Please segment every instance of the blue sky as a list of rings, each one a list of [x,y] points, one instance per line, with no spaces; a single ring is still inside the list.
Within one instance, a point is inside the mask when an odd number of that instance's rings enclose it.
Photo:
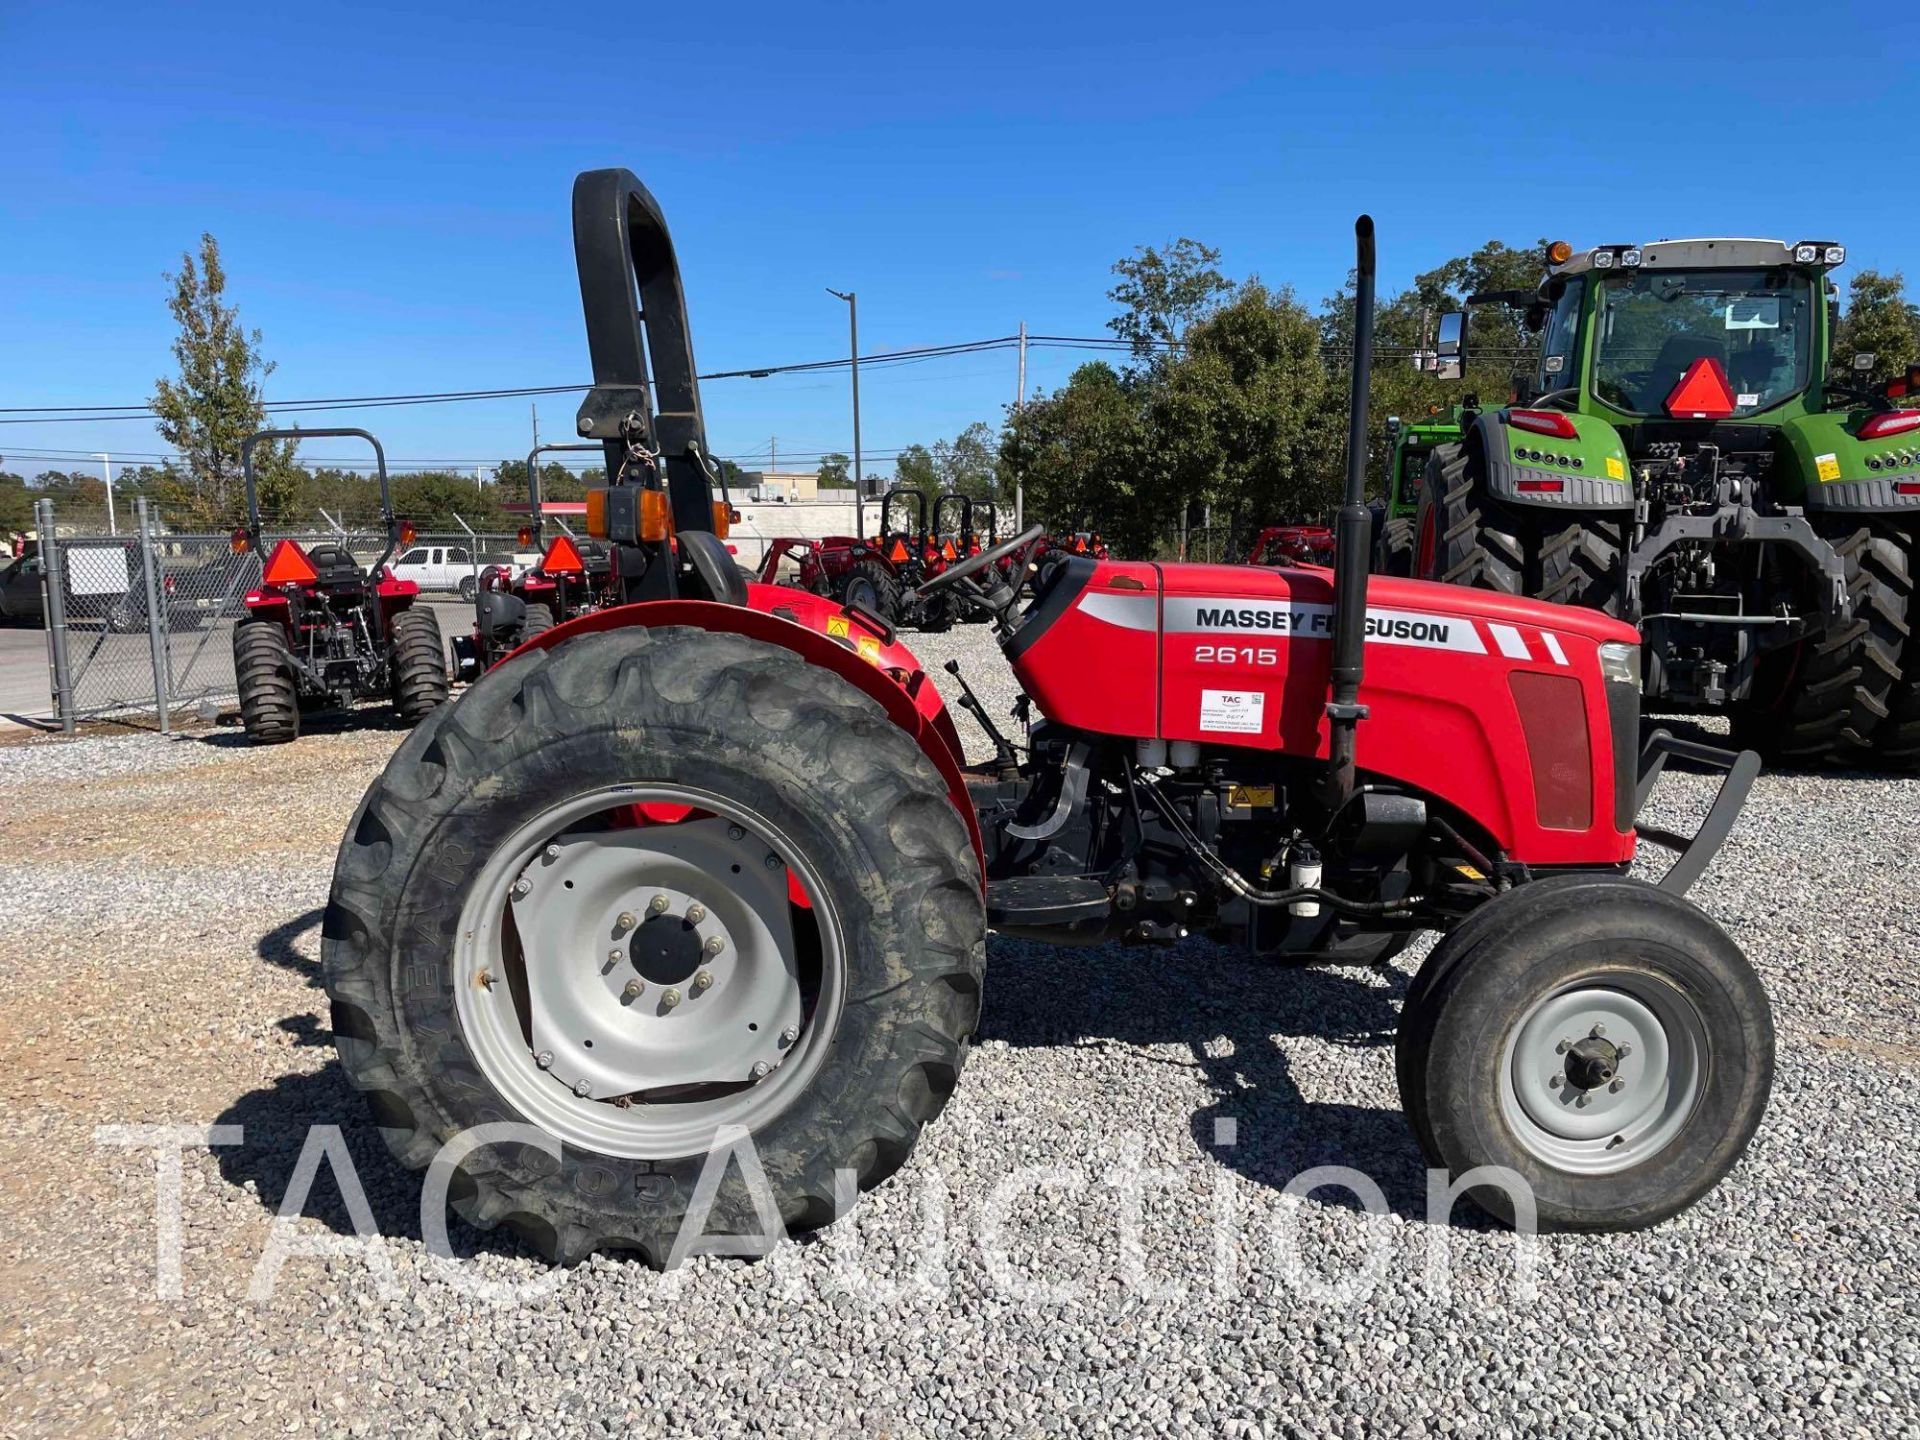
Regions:
[[[1191,234],[1223,249],[1230,274],[1258,273],[1317,301],[1342,279],[1355,212],[1376,215],[1385,287],[1494,236],[1519,244],[1549,233],[1587,244],[1705,233],[1842,238],[1854,267],[1910,268],[1916,195],[1878,155],[1904,153],[1911,125],[1917,21],[1900,7],[1423,5],[505,6],[30,5],[0,0],[0,406],[140,402],[171,365],[162,275],[205,229],[221,240],[235,298],[276,362],[269,399],[571,383],[589,375],[570,245],[568,190],[577,169],[624,164],[653,188],[675,230],[703,370],[844,354],[846,309],[822,287],[858,290],[865,353],[1011,333],[1104,334],[1109,264],[1136,246]],[[1000,416],[1015,387],[1013,356],[997,352],[863,374],[863,430],[870,458]],[[785,457],[850,446],[845,373],[711,383],[703,392],[714,449],[753,465],[775,435]],[[401,461],[487,461],[528,448],[524,400],[301,416],[302,424],[368,423]],[[150,423],[0,425],[6,469],[66,468],[30,452],[158,451]],[[1085,356],[1039,351],[1029,381],[1053,387]],[[541,402],[543,434],[566,430],[571,401]]]

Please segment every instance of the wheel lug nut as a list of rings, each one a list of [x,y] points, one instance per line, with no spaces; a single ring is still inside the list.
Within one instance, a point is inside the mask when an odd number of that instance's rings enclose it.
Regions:
[[[631,912],[621,912],[616,921],[616,928],[621,931],[630,930],[637,924],[635,915]]]
[[[692,988],[697,992],[703,991],[711,986],[713,982],[710,972],[702,970],[695,975]]]
[[[591,1085],[587,1080],[583,1079],[575,1083],[573,1090],[575,1095],[581,1098],[588,1098],[591,1094]]]
[[[609,965],[617,964],[623,957],[623,951],[616,947],[607,952],[607,961]]]
[[[697,925],[706,918],[707,910],[697,903],[689,907],[685,918],[688,923]]]
[[[1624,1042],[1617,1046],[1617,1053],[1619,1057],[1623,1059],[1633,1053],[1633,1048],[1631,1044]]]
[[[551,1069],[554,1059],[552,1051],[543,1051],[536,1054],[536,1064],[543,1070]]]
[[[1576,1098],[1575,1103],[1577,1107],[1583,1108],[1587,1106],[1589,1102],[1589,1096],[1584,1092]]]
[[[548,844],[545,848],[543,853],[546,859],[550,861],[557,860],[561,854],[560,849],[557,844]]]
[[[789,1027],[783,1030],[779,1038],[779,1042],[782,1048],[790,1047],[797,1039],[799,1033],[797,1027]]]
[[[1605,1026],[1601,1023],[1596,1023],[1592,1028],[1590,1034],[1592,1038],[1600,1038],[1604,1036],[1605,1032]]]
[[[1624,1081],[1617,1078],[1610,1083],[1609,1088],[1610,1093],[1617,1093],[1624,1088]]]
[[[727,834],[729,839],[736,842],[744,838],[745,834],[744,828],[736,824],[730,824],[727,828]]]
[[[657,915],[665,912],[670,904],[669,898],[664,894],[656,894],[650,900],[647,907],[649,914]]]
[[[725,943],[721,936],[712,936],[703,945],[703,953],[709,956],[717,955],[724,949]]]
[[[676,988],[668,988],[661,997],[661,1003],[664,1008],[671,1008],[677,1006],[683,998],[680,991]]]
[[[516,881],[512,889],[512,894],[517,898],[523,898],[530,893],[532,887],[530,879],[523,877]]]
[[[1570,1042],[1563,1038],[1557,1044],[1555,1048],[1557,1053],[1564,1053],[1570,1049]]]
[[[765,866],[770,870],[777,870],[783,867],[783,863],[781,859],[777,854],[769,853],[765,859]]]
[[[770,1072],[770,1065],[764,1061],[758,1061],[753,1064],[750,1073],[752,1078],[756,1080],[763,1078]]]
[[[1547,1083],[1551,1087],[1558,1088],[1564,1084],[1565,1078],[1563,1074],[1555,1074],[1549,1078]]]
[[[630,1001],[640,996],[644,991],[645,987],[642,981],[636,979],[628,982],[623,989],[622,994],[623,999]]]

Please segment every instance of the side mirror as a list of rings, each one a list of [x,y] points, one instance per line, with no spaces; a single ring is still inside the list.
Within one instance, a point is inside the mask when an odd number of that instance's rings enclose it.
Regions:
[[[1468,337],[1468,315],[1464,312],[1447,312],[1440,317],[1437,331],[1435,375],[1441,380],[1458,380],[1463,378],[1467,359]]]

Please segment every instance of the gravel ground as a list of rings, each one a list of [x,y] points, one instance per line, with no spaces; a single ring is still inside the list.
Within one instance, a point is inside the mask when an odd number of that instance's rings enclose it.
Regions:
[[[771,1434],[1192,1431],[1236,1435],[1920,1435],[1920,1107],[1920,910],[1907,848],[1920,816],[1920,783],[1846,775],[1763,777],[1734,839],[1696,893],[1764,970],[1782,1036],[1778,1088],[1759,1141],[1729,1181],[1693,1211],[1648,1234],[1539,1241],[1523,1289],[1512,1238],[1468,1219],[1430,1225],[1421,1163],[1396,1106],[1390,1033],[1419,945],[1388,971],[1285,969],[1196,942],[1163,951],[1058,950],[994,939],[979,1042],[957,1095],[904,1170],[839,1225],[760,1264],[705,1258],[666,1278],[618,1258],[553,1273],[502,1236],[453,1228],[453,1268],[421,1243],[417,1180],[394,1167],[331,1056],[316,933],[337,834],[397,736],[378,730],[309,736],[287,750],[249,751],[228,732],[0,747],[6,825],[0,1140],[0,1434],[35,1435],[286,1432]],[[309,1125],[340,1125],[393,1281],[384,1287],[364,1253],[289,1258],[269,1300],[246,1297]],[[243,1142],[184,1154],[180,1299],[156,1296],[153,1158],[96,1142],[97,1125],[242,1125]],[[983,630],[913,639],[931,669],[954,654],[996,709],[1010,688]],[[1345,1191],[1285,1197],[1286,1182],[1319,1165],[1357,1166],[1379,1183],[1387,1214],[1371,1221]],[[309,1245],[352,1236],[353,1218],[324,1173],[290,1234]],[[1661,822],[1685,827],[1705,808],[1709,782],[1675,774],[1658,801]],[[511,1303],[470,1294],[481,1279],[545,1289]],[[926,1244],[925,1215],[944,1216],[944,1251]]]

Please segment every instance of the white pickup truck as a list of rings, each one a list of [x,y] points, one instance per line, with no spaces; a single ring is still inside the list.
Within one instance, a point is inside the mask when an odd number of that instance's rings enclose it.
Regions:
[[[413,581],[424,591],[455,591],[464,599],[472,599],[476,587],[478,570],[472,549],[466,546],[432,544],[414,546],[389,563],[395,579]]]

